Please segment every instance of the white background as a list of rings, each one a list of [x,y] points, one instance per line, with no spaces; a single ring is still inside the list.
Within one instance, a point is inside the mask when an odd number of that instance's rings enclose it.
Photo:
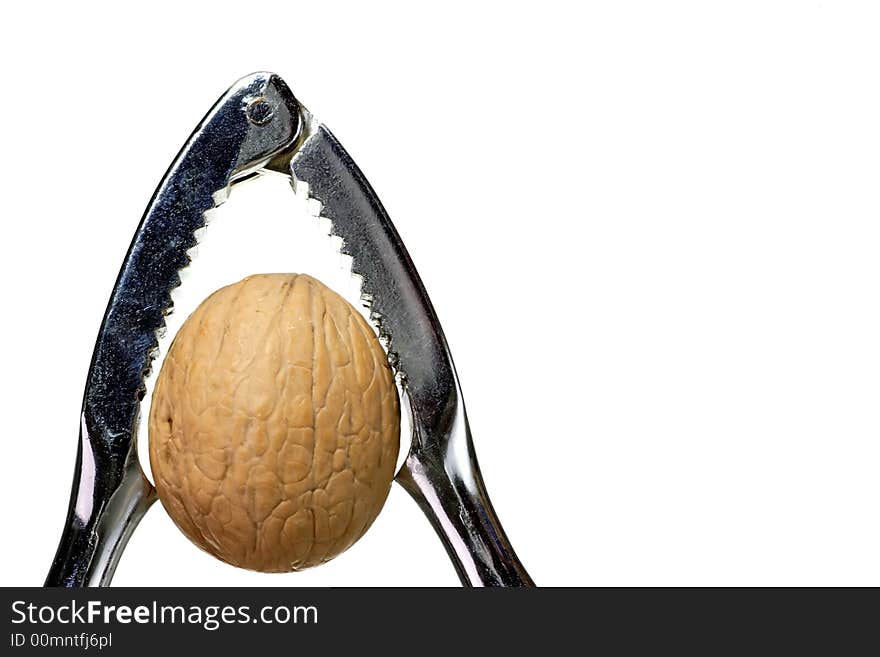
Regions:
[[[0,464],[0,584],[40,585],[54,554],[68,503],[82,390],[99,323],[125,249],[156,184],[195,124],[230,83],[253,70],[271,69],[283,75],[299,98],[336,133],[375,187],[400,231],[438,310],[458,366],[484,477],[510,538],[538,584],[548,585],[880,585],[880,307],[880,17],[871,3],[795,2],[439,3],[433,10],[420,3],[153,2],[145,3],[11,3],[0,16],[2,226],[0,234],[3,454]],[[353,549],[319,569],[286,575],[260,575],[225,566],[189,544],[158,504],[148,513],[125,552],[114,583],[122,585],[457,585],[456,576],[430,526],[397,485],[375,525]],[[174,326],[214,288],[260,271],[304,271],[357,298],[332,248],[280,177],[243,185],[216,215],[180,295]]]

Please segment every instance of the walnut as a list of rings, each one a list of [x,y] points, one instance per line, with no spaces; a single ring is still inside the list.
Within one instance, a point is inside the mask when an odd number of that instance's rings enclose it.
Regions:
[[[150,462],[159,497],[174,522],[195,544],[222,560],[239,567],[268,572],[285,572],[315,566],[339,555],[362,536],[381,510],[393,479],[399,446],[399,401],[388,359],[373,330],[352,306],[320,282],[304,274],[269,274],[252,276],[215,292],[187,319],[174,340],[157,379],[149,417]]]

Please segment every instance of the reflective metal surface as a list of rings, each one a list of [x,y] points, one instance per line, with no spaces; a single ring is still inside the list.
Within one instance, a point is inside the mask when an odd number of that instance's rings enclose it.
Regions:
[[[486,493],[473,448],[463,400],[449,349],[428,295],[399,236],[374,191],[348,154],[324,126],[318,126],[290,161],[294,184],[307,182],[309,194],[323,204],[321,215],[331,220],[332,233],[343,239],[342,251],[352,257],[352,270],[363,277],[362,291],[381,334],[389,339],[389,357],[402,376],[404,394],[411,410],[413,433],[412,448],[396,480],[410,493],[428,517],[443,542],[464,584],[520,586],[533,584],[508,541]]]
[[[205,117],[177,157],[153,197],[131,243],[108,304],[92,358],[82,406],[80,442],[69,510],[62,539],[45,584],[52,586],[107,585],[130,533],[156,496],[137,462],[136,430],[145,377],[148,372],[164,317],[171,307],[171,290],[180,284],[178,272],[190,262],[186,251],[197,244],[193,232],[204,225],[204,213],[223,200],[230,184],[294,143],[300,130],[298,105],[282,80],[265,72],[245,78],[228,91]],[[249,119],[245,108],[255,98],[264,99],[273,109],[273,119],[258,126]]]
[[[195,245],[194,231],[204,225],[204,213],[224,200],[231,184],[266,168],[288,173],[296,186],[306,184],[343,243],[343,251],[353,257],[353,271],[363,277],[363,293],[382,337],[389,341],[389,359],[400,376],[413,427],[412,448],[397,478],[428,516],[465,584],[513,586],[533,585],[509,543],[486,494],[473,449],[462,396],[449,350],[434,310],[403,243],[366,179],[336,139],[299,105],[281,79],[269,73],[259,73],[239,81],[218,102],[195,131],[160,184],[135,235],[112,294],[99,335],[85,391],[79,450],[70,507],[64,533],[46,584],[58,586],[108,585],[129,536],[156,496],[137,462],[136,428],[144,384],[173,288],[180,284],[178,271],[190,262],[186,251]]]

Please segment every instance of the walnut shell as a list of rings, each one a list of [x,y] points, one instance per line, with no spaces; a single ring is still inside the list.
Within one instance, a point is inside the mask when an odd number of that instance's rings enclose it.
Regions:
[[[290,572],[326,562],[344,551],[363,535],[383,506],[393,478],[399,446],[399,400],[387,356],[370,326],[349,303],[318,281],[303,274],[254,275],[210,295],[185,322],[172,343],[155,385],[149,417],[150,463],[159,497],[174,522],[198,546],[231,565],[266,572]]]

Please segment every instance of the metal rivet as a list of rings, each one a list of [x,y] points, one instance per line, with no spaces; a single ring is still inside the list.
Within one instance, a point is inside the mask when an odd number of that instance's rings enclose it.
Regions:
[[[246,115],[249,122],[255,125],[260,126],[267,124],[273,117],[274,111],[269,102],[263,97],[258,97],[250,101],[246,108]]]

